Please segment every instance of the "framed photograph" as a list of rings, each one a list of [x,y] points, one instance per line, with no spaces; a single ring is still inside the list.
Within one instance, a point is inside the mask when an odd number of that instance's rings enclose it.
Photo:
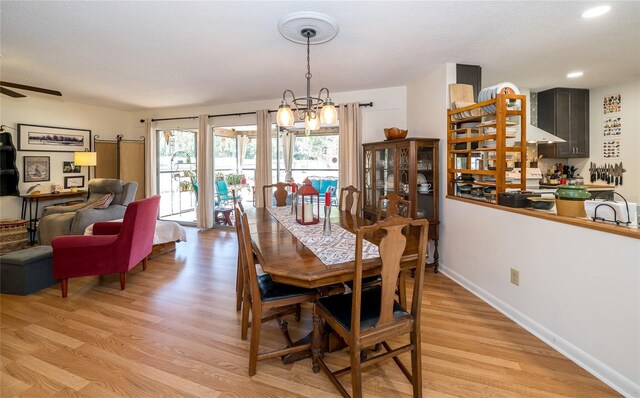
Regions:
[[[18,124],[18,150],[26,151],[67,152],[73,152],[91,150],[91,130],[87,130],[66,128],[43,126],[23,124]]]
[[[64,178],[64,187],[65,189],[74,187],[79,188],[84,186],[84,182],[85,178],[84,176],[70,176]]]
[[[24,156],[24,182],[37,182],[50,181],[50,157],[46,156]]]
[[[80,173],[81,171],[81,166],[75,166],[74,162],[64,161],[63,164],[63,173]]]

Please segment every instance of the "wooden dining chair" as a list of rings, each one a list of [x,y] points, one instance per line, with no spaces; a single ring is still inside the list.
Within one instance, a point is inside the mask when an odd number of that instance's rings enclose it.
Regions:
[[[361,191],[356,188],[352,185],[341,188],[338,207],[340,211],[344,211],[353,212],[353,207],[355,204],[355,214],[359,214],[361,210],[362,206],[362,195]]]
[[[272,195],[267,195],[267,190],[275,188],[275,191],[273,191],[273,196],[276,200],[276,206],[281,207],[286,206],[286,202],[288,195],[288,189],[291,189],[291,184],[283,182],[276,182],[278,183],[263,186],[263,207],[267,207],[267,200],[271,200]]]
[[[412,205],[411,201],[405,199],[394,193],[378,197],[377,210],[377,221],[381,220],[389,216],[395,215],[399,215],[405,217],[411,217],[412,211]],[[383,203],[387,200],[387,205],[385,210],[383,212]]]
[[[311,347],[310,343],[303,344],[294,346],[293,342],[288,332],[287,323],[282,317],[288,314],[296,314],[296,318],[299,319],[300,303],[314,302],[317,297],[317,290],[309,289],[274,282],[269,274],[257,274],[254,260],[252,243],[250,236],[247,216],[236,207],[235,214],[238,220],[239,241],[243,255],[242,262],[245,279],[245,286],[243,295],[242,322],[242,339],[246,341],[248,326],[248,314],[251,310],[251,332],[249,358],[249,375],[252,376],[256,374],[257,361],[272,358],[303,351],[308,351]],[[286,346],[280,349],[259,353],[259,342],[262,323],[269,321],[274,319],[278,320],[280,327],[286,342]]]
[[[238,239],[238,256],[237,261],[236,284],[236,311],[240,311],[242,306],[244,286],[244,276],[243,269],[241,265],[241,261],[242,255],[240,247],[240,239]],[[233,200],[233,204],[234,208],[238,207],[243,214],[244,212],[244,208],[241,201],[236,200],[235,190],[232,190]],[[239,223],[240,220],[236,217],[235,219],[236,231],[239,237],[238,229]]]
[[[377,211],[376,220],[379,221],[391,216],[399,215],[399,216],[411,218],[412,210],[412,202],[404,199],[395,193],[392,193],[387,195],[379,197],[377,205]],[[397,292],[399,299],[401,305],[406,305],[406,272],[402,272],[398,280]],[[386,208],[383,212],[382,205],[386,201]],[[405,232],[409,232],[409,227],[405,227]]]
[[[336,377],[351,372],[353,398],[362,397],[362,388],[361,373],[362,369],[386,359],[392,358],[412,384],[414,397],[422,397],[420,321],[425,261],[425,251],[428,234],[428,220],[414,220],[399,216],[392,216],[373,225],[357,228],[356,235],[354,286],[353,291],[345,294],[319,298],[314,306],[315,314],[326,321],[331,328],[340,335],[349,346],[351,366],[332,372],[322,358],[321,352],[314,347],[313,354],[314,370],[319,365],[344,397],[350,396]],[[395,299],[395,288],[400,269],[400,263],[406,244],[406,238],[403,231],[407,225],[418,227],[420,232],[417,262],[417,270],[411,310],[406,310]],[[387,232],[379,243],[382,284],[363,288],[362,281],[363,264],[362,255],[364,236],[382,230]],[[363,359],[361,353],[365,348],[382,343],[386,352]],[[409,334],[409,343],[394,349],[386,340]],[[411,352],[411,373],[398,356],[406,352]]]

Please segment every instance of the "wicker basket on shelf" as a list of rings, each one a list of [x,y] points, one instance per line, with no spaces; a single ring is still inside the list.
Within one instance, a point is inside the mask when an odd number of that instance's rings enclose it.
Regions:
[[[27,221],[20,219],[0,219],[0,254],[3,254],[23,249],[28,246],[28,238]]]

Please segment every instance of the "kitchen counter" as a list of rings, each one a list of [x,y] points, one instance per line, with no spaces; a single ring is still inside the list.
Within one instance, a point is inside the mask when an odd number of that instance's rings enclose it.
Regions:
[[[615,191],[616,186],[615,185],[611,185],[589,184],[584,184],[583,186],[589,191]],[[541,184],[540,189],[552,190],[554,191],[559,187],[563,185],[561,185]]]
[[[447,195],[447,198],[476,205],[485,206],[509,212],[545,219],[552,221],[563,223],[610,233],[629,237],[637,239],[640,239],[640,229],[636,227],[623,226],[610,223],[598,222],[583,218],[576,218],[560,216],[552,212],[542,211],[526,208],[514,208],[495,204],[478,200]]]

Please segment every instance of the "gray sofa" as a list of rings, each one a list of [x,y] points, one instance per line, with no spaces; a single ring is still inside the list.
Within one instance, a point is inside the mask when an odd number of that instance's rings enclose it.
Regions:
[[[43,245],[50,245],[53,238],[62,235],[83,235],[86,227],[97,222],[114,220],[123,218],[127,205],[134,200],[138,186],[136,182],[126,182],[116,179],[95,178],[89,181],[88,186],[89,196],[87,202],[71,206],[49,206],[45,208],[38,227],[39,235],[38,242]],[[90,204],[100,199],[107,193],[114,193],[114,198],[110,205],[104,209],[85,208]]]

